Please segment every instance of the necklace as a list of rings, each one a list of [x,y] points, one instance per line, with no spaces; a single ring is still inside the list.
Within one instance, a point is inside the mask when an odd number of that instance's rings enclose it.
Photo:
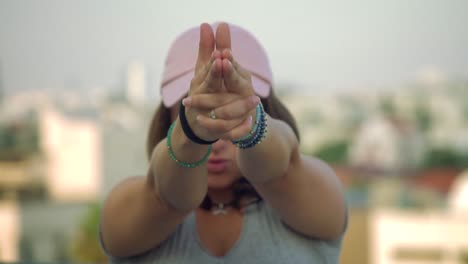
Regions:
[[[227,207],[231,207],[234,203],[234,201],[230,201],[232,202],[224,203],[212,203],[211,211],[213,215],[218,215],[222,214],[226,215],[228,213],[227,208]]]
[[[221,203],[219,204],[213,205],[213,208],[211,210],[212,214],[215,215],[223,214],[226,215],[227,213],[227,211],[223,203]]]
[[[210,210],[213,215],[226,215],[228,212],[227,208],[228,210],[229,207],[233,207],[236,201],[234,200],[227,203],[215,203],[211,201],[209,201],[209,205],[204,205],[206,206],[201,208],[204,208],[206,210]],[[262,200],[257,198],[252,200],[245,202],[242,207],[245,207],[251,204],[257,203]]]

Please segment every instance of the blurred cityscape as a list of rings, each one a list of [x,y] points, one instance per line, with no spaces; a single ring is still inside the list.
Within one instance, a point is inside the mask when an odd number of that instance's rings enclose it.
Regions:
[[[350,209],[349,229],[344,241],[341,263],[377,264],[398,263],[468,263],[468,81],[439,78],[430,75],[396,89],[357,91],[314,96],[306,96],[289,91],[287,87],[277,87],[278,94],[296,117],[301,133],[302,152],[320,157],[331,164],[344,185]],[[106,263],[105,258],[99,248],[97,237],[100,204],[113,186],[126,177],[145,174],[147,164],[145,148],[146,133],[156,103],[148,101],[145,68],[143,64],[136,62],[128,65],[121,87],[112,91],[101,87],[83,90],[68,89],[20,91],[7,95],[0,84],[0,261],[12,262],[21,261],[89,263]]]

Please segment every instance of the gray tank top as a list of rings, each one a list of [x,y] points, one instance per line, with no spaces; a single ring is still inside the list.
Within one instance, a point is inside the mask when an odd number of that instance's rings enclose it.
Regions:
[[[328,241],[308,238],[293,231],[282,223],[277,213],[264,202],[248,206],[244,211],[244,220],[240,237],[236,243],[224,257],[218,257],[211,255],[201,242],[196,231],[195,215],[193,211],[176,230],[172,235],[157,247],[147,252],[137,256],[126,258],[116,258],[108,255],[110,262],[115,264],[126,263],[138,264],[143,263],[172,264],[199,263],[208,264],[215,263],[236,264],[240,263],[253,264],[293,263],[297,264],[316,263],[338,263],[342,237],[336,240]]]

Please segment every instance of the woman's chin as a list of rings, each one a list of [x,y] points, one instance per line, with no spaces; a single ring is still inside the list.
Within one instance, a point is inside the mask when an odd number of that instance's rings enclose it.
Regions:
[[[207,182],[208,186],[208,188],[213,189],[226,189],[231,187],[235,181],[236,179],[232,177],[230,177],[226,175],[212,175],[208,174]]]

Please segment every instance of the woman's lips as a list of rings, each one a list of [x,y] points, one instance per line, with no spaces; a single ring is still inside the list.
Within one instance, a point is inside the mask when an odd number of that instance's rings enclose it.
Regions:
[[[228,164],[228,162],[227,160],[215,159],[211,159],[213,160],[208,160],[207,166],[207,170],[212,173],[219,173],[223,172],[226,168]]]

